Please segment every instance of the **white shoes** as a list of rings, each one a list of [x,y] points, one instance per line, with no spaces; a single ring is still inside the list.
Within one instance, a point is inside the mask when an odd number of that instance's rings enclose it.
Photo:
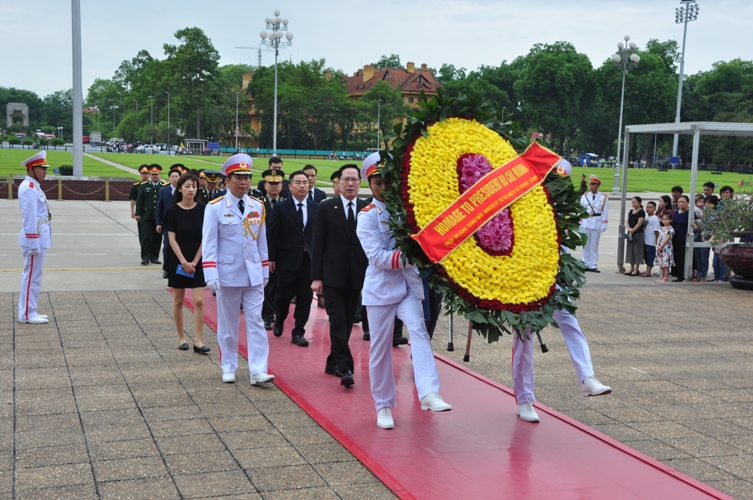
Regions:
[[[380,428],[389,429],[394,429],[394,421],[391,414],[391,409],[388,407],[384,407],[377,412],[377,424]]]
[[[19,322],[21,323],[38,324],[45,324],[49,323],[49,318],[45,315],[35,315],[33,316],[32,316],[27,319],[19,318]]]
[[[233,383],[237,380],[236,379],[235,373],[231,372],[223,372],[222,379],[223,383]]]
[[[540,420],[538,415],[530,402],[525,403],[517,406],[517,414],[522,420],[530,422],[539,422]]]
[[[444,401],[438,392],[434,392],[425,396],[421,401],[421,410],[428,410],[438,412],[451,410],[452,406]]]
[[[581,384],[582,393],[584,397],[605,395],[611,393],[612,391],[611,387],[602,384],[593,376],[588,376]]]
[[[267,382],[274,380],[275,376],[264,372],[260,372],[250,377],[250,385],[260,385]]]

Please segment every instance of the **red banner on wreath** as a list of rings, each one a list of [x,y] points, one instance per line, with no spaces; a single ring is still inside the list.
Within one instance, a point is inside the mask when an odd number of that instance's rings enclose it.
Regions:
[[[440,262],[461,244],[500,212],[545,180],[547,175],[561,158],[547,149],[534,142],[521,155],[502,166],[494,169],[465,191],[462,195],[416,235],[411,236],[418,242],[429,259],[434,263]]]

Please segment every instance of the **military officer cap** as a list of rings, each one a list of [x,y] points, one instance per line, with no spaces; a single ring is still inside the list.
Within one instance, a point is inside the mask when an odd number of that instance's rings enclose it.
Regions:
[[[240,174],[251,175],[252,160],[249,155],[241,153],[229,157],[223,164],[221,172],[226,177],[232,174]]]
[[[557,164],[555,169],[556,173],[564,177],[570,176],[572,172],[572,167],[570,163],[565,159],[561,159]]]
[[[331,174],[330,179],[333,183],[334,182],[340,179],[341,175],[341,171],[342,169],[336,171]]]
[[[177,164],[173,164],[170,168],[170,172],[175,171],[177,171],[182,174],[186,172],[188,170],[184,165],[180,163],[175,163]]]
[[[222,175],[219,171],[206,170],[201,173],[206,177],[208,183],[209,182],[212,183],[218,183]]]
[[[363,162],[361,168],[361,175],[362,179],[368,182],[368,180],[372,175],[379,174],[379,171],[383,164],[382,160],[379,152],[375,152],[366,157],[366,158]]]
[[[599,178],[595,175],[591,175],[589,179],[589,183],[595,183],[599,185],[601,185],[601,182]]]
[[[199,174],[198,173],[199,178],[204,178],[205,180],[206,176],[204,172],[204,169],[200,169],[198,170]]]
[[[282,182],[284,178],[285,174],[282,170],[274,168],[266,170],[262,173],[262,177],[265,181],[270,182]]]
[[[149,172],[152,173],[159,173],[162,171],[162,167],[158,164],[153,164],[149,166]]]
[[[148,173],[150,170],[149,165],[145,164],[142,164],[138,169],[140,173]]]
[[[41,151],[30,158],[22,162],[21,165],[25,166],[27,170],[29,170],[34,167],[40,167],[47,168],[50,166],[46,160],[46,151]]]

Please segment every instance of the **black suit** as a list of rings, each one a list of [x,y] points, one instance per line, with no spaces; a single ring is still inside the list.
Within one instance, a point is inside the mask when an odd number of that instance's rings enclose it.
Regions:
[[[275,299],[277,288],[277,281],[276,274],[270,272],[270,278],[264,290],[265,296],[262,311],[262,317],[265,323],[273,323],[275,310]],[[285,199],[280,195],[278,200],[273,203],[269,198],[267,194],[262,199],[264,205],[267,218],[270,218],[274,207],[278,203]],[[267,223],[267,235],[268,231],[269,223]]]
[[[269,261],[275,263],[278,286],[275,303],[275,325],[282,330],[283,323],[287,317],[291,299],[296,296],[294,336],[303,336],[305,332],[304,328],[309,316],[313,295],[310,276],[313,227],[318,204],[309,200],[306,201],[307,219],[305,227],[301,227],[297,214],[297,200],[291,197],[275,205],[267,225],[267,239],[269,254]]]
[[[157,226],[162,226],[164,221],[164,216],[169,208],[175,204],[174,199],[173,187],[169,184],[160,189],[158,196],[156,215],[156,222]],[[163,243],[163,270],[167,272],[167,265],[168,257],[173,253],[170,245],[168,236],[166,231],[162,227],[161,232]]]
[[[343,372],[354,369],[352,354],[348,346],[359,296],[363,283],[368,261],[355,232],[355,217],[367,204],[363,200],[353,199],[353,219],[352,224],[347,221],[348,207],[343,205],[343,199],[339,196],[322,202],[316,215],[314,226],[311,280],[322,280],[326,309],[329,317],[330,329],[331,350],[327,360],[327,367]]]
[[[319,203],[327,198],[327,197],[326,193],[322,190],[318,188],[314,187],[312,191],[309,192],[309,195],[307,195],[309,202],[313,198],[313,202]]]

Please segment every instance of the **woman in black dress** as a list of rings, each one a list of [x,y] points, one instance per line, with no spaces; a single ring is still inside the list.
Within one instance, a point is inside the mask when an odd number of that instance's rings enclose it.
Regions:
[[[195,335],[193,351],[206,355],[210,350],[202,341],[204,318],[204,309],[203,302],[205,282],[201,261],[202,251],[202,231],[205,206],[197,202],[199,178],[190,172],[181,176],[177,183],[175,191],[175,204],[166,212],[163,225],[167,233],[172,251],[167,262],[168,278],[168,286],[173,287],[174,297],[173,314],[179,338],[179,349],[187,351],[188,345],[183,326],[183,306],[185,295],[185,289],[193,289]]]
[[[645,219],[645,212],[643,209],[641,197],[636,196],[632,198],[632,208],[629,213],[626,226],[627,224],[628,235],[627,242],[626,263],[630,263],[630,269],[626,276],[639,276],[639,267],[643,262],[644,237],[643,232],[644,232],[643,223]]]
[[[675,266],[672,275],[676,277],[672,282],[681,282],[685,281],[685,269],[686,235],[688,231],[688,222],[691,212],[689,198],[687,195],[681,195],[677,202],[679,209],[674,215],[671,224],[675,233],[672,238],[672,242],[674,253]]]

